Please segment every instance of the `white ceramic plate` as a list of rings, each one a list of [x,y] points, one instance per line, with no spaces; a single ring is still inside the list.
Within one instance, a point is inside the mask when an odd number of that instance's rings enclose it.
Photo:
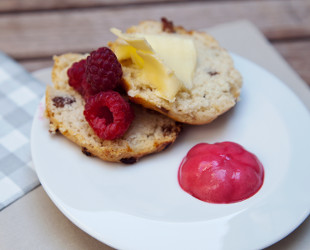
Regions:
[[[78,147],[61,136],[51,136],[48,132],[48,121],[41,116],[44,108],[43,101],[35,116],[32,131],[32,148],[33,160],[41,183],[52,200],[65,215],[80,228],[97,239],[118,249],[259,249],[269,246],[284,237],[292,231],[309,215],[310,203],[310,167],[309,149],[310,145],[310,117],[308,112],[295,95],[278,79],[260,67],[238,56],[233,55],[236,67],[240,70],[244,79],[241,100],[235,108],[208,125],[187,127],[174,145],[164,152],[143,158],[137,164],[129,165],[113,164],[85,156]],[[180,162],[190,148],[200,142],[219,142],[232,141],[239,143],[258,156],[265,168],[265,178],[263,186],[257,194],[244,201],[232,204],[209,204],[194,198],[183,191],[178,184],[177,173]],[[50,83],[50,69],[40,72],[41,79]]]

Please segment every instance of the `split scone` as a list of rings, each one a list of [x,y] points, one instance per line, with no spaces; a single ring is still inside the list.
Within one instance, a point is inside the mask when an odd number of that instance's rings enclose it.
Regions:
[[[233,61],[228,52],[220,46],[216,40],[206,33],[195,31],[188,31],[181,27],[177,27],[163,18],[162,22],[150,21],[145,21],[128,29],[125,34],[116,29],[110,30],[118,37],[115,42],[110,42],[109,45],[116,55],[122,66],[124,85],[130,99],[134,102],[159,112],[177,121],[189,124],[205,124],[210,122],[233,107],[239,99],[240,91],[242,84],[242,79],[240,74],[234,67]]]
[[[148,110],[139,105],[133,105],[135,116],[134,120],[127,131],[121,138],[112,140],[103,140],[98,137],[85,119],[83,114],[85,102],[81,95],[68,84],[68,80],[67,71],[73,63],[85,58],[87,55],[73,54],[66,54],[54,57],[55,62],[52,73],[53,86],[48,86],[46,90],[46,115],[50,121],[50,130],[52,133],[59,132],[81,147],[83,152],[87,155],[93,155],[107,161],[127,163],[133,163],[143,156],[160,151],[166,148],[175,141],[181,130],[181,125],[169,118],[151,110]]]

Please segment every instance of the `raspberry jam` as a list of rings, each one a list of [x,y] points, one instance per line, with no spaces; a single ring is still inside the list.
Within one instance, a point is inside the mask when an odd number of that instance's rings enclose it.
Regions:
[[[193,147],[187,154],[183,160],[179,168],[178,177],[179,183],[182,189],[191,195],[202,201],[213,203],[232,203],[244,200],[254,195],[262,186],[264,178],[264,170],[263,166],[256,156],[245,149],[237,143],[229,142],[223,142],[214,144],[200,143]]]

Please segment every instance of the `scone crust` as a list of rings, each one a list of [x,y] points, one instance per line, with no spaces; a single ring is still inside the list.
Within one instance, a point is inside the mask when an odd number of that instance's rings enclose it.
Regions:
[[[227,51],[221,47],[213,37],[203,32],[187,30],[180,26],[174,27],[176,33],[193,38],[196,46],[198,58],[197,65],[193,80],[193,88],[190,90],[183,89],[177,94],[174,102],[170,102],[156,95],[150,87],[145,87],[137,86],[136,81],[138,81],[137,76],[138,69],[128,62],[121,62],[123,70],[123,83],[130,99],[134,102],[142,105],[147,108],[155,110],[179,122],[196,125],[209,123],[233,107],[239,99],[242,82],[242,78],[240,74],[234,67],[232,59]],[[142,21],[139,25],[130,27],[126,33],[149,33],[156,34],[165,33],[162,29],[162,23],[154,21]],[[119,40],[119,38],[115,42],[108,43],[113,51]]]

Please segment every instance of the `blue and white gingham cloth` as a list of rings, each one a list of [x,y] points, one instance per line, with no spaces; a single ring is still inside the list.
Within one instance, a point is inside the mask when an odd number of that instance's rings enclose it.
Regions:
[[[36,109],[43,94],[45,89],[45,85],[34,78],[24,69],[12,59],[0,52],[0,210],[1,210],[40,184],[32,164],[30,146],[30,135],[33,117]]]

